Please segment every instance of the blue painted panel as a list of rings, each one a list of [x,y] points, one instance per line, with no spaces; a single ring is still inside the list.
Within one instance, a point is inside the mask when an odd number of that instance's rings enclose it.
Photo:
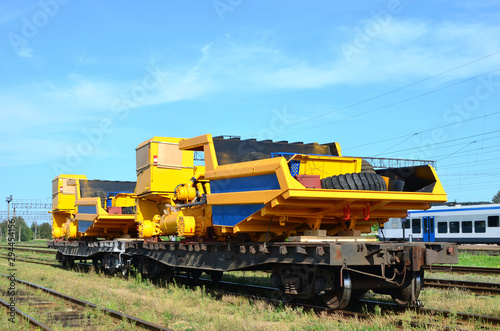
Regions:
[[[87,214],[97,214],[97,210],[96,205],[81,205],[83,206],[78,206],[78,213]]]
[[[290,163],[290,171],[292,176],[294,177],[298,175],[299,175],[300,169],[300,160],[291,160]]]
[[[422,228],[423,226],[423,241],[426,242],[434,242],[435,240],[435,236],[434,225],[435,227],[434,221],[434,217],[423,217]]]
[[[244,177],[232,178],[215,180],[211,180],[210,183],[211,193],[220,193],[241,192],[250,191],[271,190],[280,189],[279,183],[276,174],[267,174],[269,175],[264,175]]]
[[[79,220],[78,223],[78,231],[81,232],[85,232],[93,223],[93,221],[85,221]]]
[[[264,207],[264,204],[246,204],[242,205],[213,205],[212,209],[213,225],[234,226],[243,220]]]

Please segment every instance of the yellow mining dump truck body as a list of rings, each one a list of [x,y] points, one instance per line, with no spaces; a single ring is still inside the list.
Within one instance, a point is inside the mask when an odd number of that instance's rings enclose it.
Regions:
[[[287,153],[292,156],[287,159],[280,153],[275,157],[237,163],[218,165],[215,144],[210,134],[181,141],[179,145],[181,150],[204,151],[206,170],[202,179],[209,182],[210,191],[206,196],[206,205],[211,211],[212,228],[218,237],[246,234],[256,240],[265,240],[266,236],[279,237],[286,237],[308,233],[312,230],[324,230],[324,234],[331,235],[356,236],[370,231],[372,225],[385,223],[389,217],[405,217],[408,209],[428,209],[431,203],[446,201],[446,194],[433,168],[429,165],[402,169],[384,169],[378,174],[361,172],[363,161],[359,158],[342,157],[336,144],[337,156]],[[319,185],[312,185],[303,176],[314,177]]]
[[[134,212],[135,198],[133,191],[136,182],[90,181],[83,175],[60,175],[53,180],[53,200],[52,204],[53,232],[53,238],[69,238],[96,237],[112,238],[137,235]],[[113,192],[112,196],[106,199],[108,192]]]
[[[427,165],[414,167],[383,169],[375,171],[360,158],[343,157],[337,143],[327,145],[245,140],[204,135],[190,139],[155,137],[143,143],[136,149],[137,165],[137,183],[134,194],[120,193],[113,202],[135,208],[133,215],[110,215],[102,206],[98,197],[86,197],[79,195],[79,188],[70,192],[76,196],[67,201],[57,193],[54,211],[54,237],[94,236],[107,238],[128,235],[146,239],[172,235],[186,237],[226,239],[230,237],[244,237],[255,241],[280,240],[311,235],[350,237],[369,232],[372,225],[385,223],[390,217],[405,217],[408,209],[428,209],[431,203],[446,202],[446,194],[433,168]],[[85,176],[61,175],[57,180],[66,180],[71,185],[85,182]],[[195,154],[204,156],[204,166],[195,166]]]

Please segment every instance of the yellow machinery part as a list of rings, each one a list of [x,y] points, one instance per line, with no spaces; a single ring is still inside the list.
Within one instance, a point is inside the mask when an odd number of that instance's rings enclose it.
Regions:
[[[196,226],[195,217],[191,216],[179,216],[177,219],[178,235],[181,237],[191,237],[195,236],[195,232]]]
[[[152,220],[144,220],[139,223],[138,227],[139,237],[142,238],[150,238],[161,234],[159,223],[151,221]]]
[[[161,217],[160,224],[160,228],[163,235],[177,235],[183,237],[191,237],[195,235],[196,225],[196,220],[194,216],[184,215],[183,210],[169,214],[165,214]]]
[[[175,193],[175,195],[178,200],[187,201],[191,201],[195,199],[197,194],[196,189],[192,186],[192,182],[189,183],[191,184],[180,185],[176,188]]]
[[[69,220],[63,225],[62,230],[63,234],[64,232],[65,237],[70,238],[76,238],[78,230],[77,221],[72,220]]]
[[[180,210],[169,214],[165,214],[160,217],[159,215],[155,215],[152,220],[142,220],[138,226],[139,237],[147,239],[157,235],[164,236],[173,235],[183,237],[190,237],[205,235],[206,227],[211,225],[210,218],[203,215],[203,209],[192,209],[188,210]]]
[[[61,227],[63,227],[68,215],[70,214],[66,213],[53,212],[52,215],[52,226],[53,232],[52,230],[53,237],[57,239],[60,238],[64,237],[65,234]]]
[[[57,239],[62,237],[62,233],[61,228],[56,227],[53,225],[52,233],[53,237],[53,238]]]

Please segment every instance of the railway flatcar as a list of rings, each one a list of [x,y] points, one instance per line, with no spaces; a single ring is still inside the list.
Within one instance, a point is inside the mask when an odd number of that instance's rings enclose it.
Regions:
[[[451,242],[465,244],[500,244],[500,204],[475,204],[467,205],[456,204],[452,205],[444,205],[434,206],[429,209],[424,211],[418,210],[409,210],[406,218],[392,218],[379,229],[379,237],[382,240],[400,240],[404,237],[406,241],[429,242]]]
[[[309,299],[319,295],[328,307],[340,310],[368,290],[390,295],[400,306],[417,305],[425,265],[458,263],[458,246],[445,243],[384,243],[362,233],[370,233],[372,225],[386,223],[389,217],[404,217],[410,208],[427,209],[434,203],[446,202],[446,194],[434,169],[428,165],[403,168],[374,169],[361,158],[343,157],[339,144],[311,144],[248,140],[231,137],[213,137],[209,134],[193,138],[153,137],[136,148],[137,182],[114,182],[88,180],[84,175],[62,174],[53,180],[53,239],[48,246],[58,250],[57,259],[65,266],[74,262],[91,260],[96,268],[112,273],[127,273],[133,268],[147,278],[170,279],[174,273],[185,273],[196,279],[204,272],[217,282],[225,271],[263,270],[270,272],[272,285],[280,291],[283,299]],[[204,165],[194,165],[197,153],[204,153]]]

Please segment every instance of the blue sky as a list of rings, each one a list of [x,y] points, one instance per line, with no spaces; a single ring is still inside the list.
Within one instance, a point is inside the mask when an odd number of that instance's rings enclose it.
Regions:
[[[207,133],[215,135],[237,135],[248,138],[327,143],[339,141],[345,155],[437,160],[437,170],[451,201],[489,201],[500,188],[500,127],[500,5],[495,1],[361,1],[349,4],[338,1],[265,1],[253,0],[188,1],[150,1],[144,2],[53,0],[30,1],[4,0],[0,8],[0,113],[0,197],[13,195],[14,199],[39,199],[45,202],[51,194],[51,180],[60,173],[84,174],[90,179],[135,180],[135,146],[153,136],[191,137]]]

